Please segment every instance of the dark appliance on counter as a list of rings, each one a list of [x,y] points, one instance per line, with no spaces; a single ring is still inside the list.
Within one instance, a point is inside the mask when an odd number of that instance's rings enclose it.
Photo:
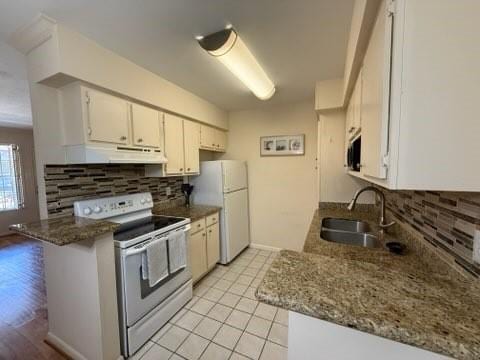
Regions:
[[[348,148],[347,157],[347,166],[350,170],[355,171],[360,171],[361,157],[361,136],[359,136],[359,137],[352,141],[349,146]]]
[[[193,191],[194,186],[187,183],[188,184],[182,184],[181,189],[185,197],[185,206],[188,207],[190,206],[190,196]]]

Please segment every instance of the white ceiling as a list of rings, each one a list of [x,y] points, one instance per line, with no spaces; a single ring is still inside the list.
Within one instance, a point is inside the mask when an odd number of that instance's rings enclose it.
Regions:
[[[67,25],[117,53],[227,110],[244,109],[312,99],[315,81],[339,77],[343,75],[347,41],[354,0],[112,0],[96,1],[92,0],[0,0],[0,42],[6,40],[10,34],[20,26],[28,22],[40,11]],[[194,39],[195,35],[207,34],[221,29],[228,23],[232,23],[249,48],[277,86],[277,93],[266,103],[259,100],[219,63],[200,48]],[[11,85],[11,91],[0,91],[0,97],[23,99],[25,94],[24,74],[19,75],[10,70],[0,68],[0,86]],[[12,116],[21,109],[9,109],[9,102],[0,99],[0,122],[5,110],[12,111]],[[0,44],[0,67],[5,61],[5,47]],[[9,77],[18,80],[17,84],[11,83]]]

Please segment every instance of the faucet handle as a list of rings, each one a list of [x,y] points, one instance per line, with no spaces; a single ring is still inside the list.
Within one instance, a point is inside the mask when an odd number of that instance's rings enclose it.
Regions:
[[[391,223],[380,223],[379,226],[380,228],[385,229],[390,227],[394,225],[395,224],[397,223],[394,221],[389,222]]]

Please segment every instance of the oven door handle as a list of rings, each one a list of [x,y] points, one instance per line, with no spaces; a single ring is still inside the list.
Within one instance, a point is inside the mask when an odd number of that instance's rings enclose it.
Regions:
[[[124,257],[132,256],[133,255],[144,252],[146,250],[146,246],[143,246],[139,248],[133,247],[129,249],[126,249],[126,250],[123,254]],[[191,228],[190,224],[187,224],[187,225],[178,230],[174,230],[177,231],[182,231],[186,232],[190,230]],[[167,239],[169,238],[167,237],[166,237]]]

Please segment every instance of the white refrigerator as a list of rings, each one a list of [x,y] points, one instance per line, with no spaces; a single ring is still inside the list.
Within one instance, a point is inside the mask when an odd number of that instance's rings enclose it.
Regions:
[[[245,162],[233,160],[221,160],[219,161],[205,161],[201,163],[199,176],[194,178],[191,182],[194,186],[192,198],[194,204],[208,205],[212,205],[221,207],[220,216],[220,263],[225,264],[230,262],[244,249],[249,246],[250,241],[249,220],[247,168]]]

